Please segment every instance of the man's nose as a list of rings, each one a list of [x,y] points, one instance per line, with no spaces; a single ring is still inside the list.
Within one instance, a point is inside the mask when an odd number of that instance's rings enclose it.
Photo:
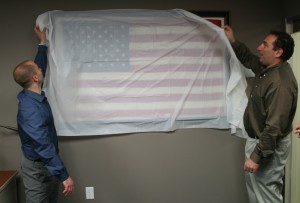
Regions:
[[[258,51],[262,50],[262,44],[260,44],[257,48]]]

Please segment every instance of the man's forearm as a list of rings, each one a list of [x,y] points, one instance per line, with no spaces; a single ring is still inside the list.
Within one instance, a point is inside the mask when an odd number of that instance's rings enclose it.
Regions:
[[[42,69],[43,76],[45,77],[46,70],[47,66],[47,46],[45,45],[39,45],[38,47],[38,51],[35,58],[34,62],[36,63],[38,67]]]

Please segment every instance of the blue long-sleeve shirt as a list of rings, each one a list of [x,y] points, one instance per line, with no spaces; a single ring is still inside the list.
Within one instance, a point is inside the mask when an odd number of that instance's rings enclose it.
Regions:
[[[50,173],[61,181],[66,180],[69,176],[67,171],[59,155],[58,142],[57,135],[52,112],[49,104],[44,92],[40,94],[24,89],[18,95],[19,105],[17,119],[19,134],[21,140],[23,153],[26,158],[33,161],[38,160],[44,162],[45,165]],[[41,68],[44,76],[47,68],[47,54],[46,56],[47,47],[43,45],[40,45],[34,62]]]

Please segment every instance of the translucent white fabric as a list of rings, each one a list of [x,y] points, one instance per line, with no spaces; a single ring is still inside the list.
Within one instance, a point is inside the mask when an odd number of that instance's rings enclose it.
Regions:
[[[51,105],[54,116],[58,134],[66,136],[83,135],[100,135],[126,133],[158,131],[171,131],[181,128],[208,128],[227,129],[231,127],[233,134],[237,128],[243,129],[242,117],[247,101],[245,93],[246,81],[237,59],[222,29],[203,19],[187,11],[176,9],[174,10],[106,10],[84,11],[49,11],[38,16],[37,23],[42,30],[46,26],[49,31],[48,37],[49,45],[48,53],[49,67],[47,71],[44,89]]]

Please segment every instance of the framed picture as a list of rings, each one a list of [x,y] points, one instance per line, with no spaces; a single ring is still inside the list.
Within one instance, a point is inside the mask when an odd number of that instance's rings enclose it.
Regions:
[[[229,12],[227,11],[189,11],[203,18],[220,27],[224,26],[225,25],[230,25],[230,19]]]

